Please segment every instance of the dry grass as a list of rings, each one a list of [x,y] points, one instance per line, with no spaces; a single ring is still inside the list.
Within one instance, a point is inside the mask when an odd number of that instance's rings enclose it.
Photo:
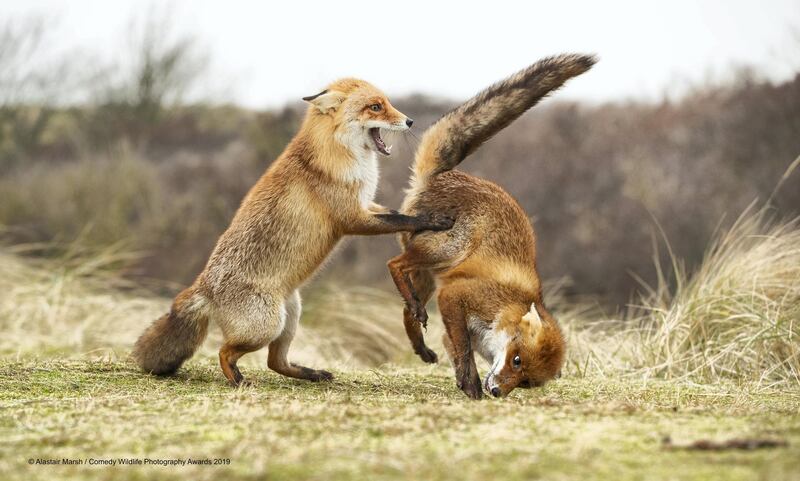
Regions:
[[[170,299],[156,296],[124,280],[118,270],[131,257],[114,248],[90,252],[70,247],[58,260],[33,258],[21,254],[39,250],[42,246],[19,246],[0,252],[0,328],[4,335],[0,337],[0,356],[29,357],[43,354],[116,360],[125,359],[135,339],[146,326],[169,308]],[[308,294],[304,307],[304,317],[292,350],[292,360],[313,365],[335,364],[338,369],[373,367],[410,358],[401,320],[402,306],[398,297],[380,290],[356,287],[344,289],[322,286]],[[199,357],[214,357],[221,342],[221,333],[213,325],[209,338],[199,352]],[[245,358],[245,365],[264,365],[264,352]]]
[[[125,261],[126,257],[111,249],[93,255],[69,250],[60,260],[41,260],[20,256],[18,251],[30,251],[30,246],[22,249],[0,251],[0,325],[4,334],[0,339],[0,352],[6,355],[29,355],[49,352],[53,353],[77,355],[103,350],[110,351],[130,348],[129,343],[144,325],[144,320],[154,318],[169,305],[167,300],[145,295],[123,281],[114,273],[113,266]]]
[[[621,320],[600,321],[574,333],[572,363],[583,372],[594,370],[602,374],[689,380],[694,382],[713,383],[724,379],[755,383],[762,386],[795,387],[800,383],[800,227],[797,221],[776,221],[766,209],[756,210],[749,209],[729,229],[717,235],[698,270],[689,276],[677,260],[672,265],[673,282],[669,282],[659,267],[659,285],[648,289],[635,305],[631,305]]]
[[[397,366],[346,372],[335,370],[335,382],[316,384],[288,379],[265,370],[252,373],[253,387],[233,390],[221,381],[216,362],[194,360],[174,378],[162,379],[144,375],[128,363],[51,360],[0,361],[0,471],[6,480],[92,479],[142,479],[399,480],[403,479],[450,480],[611,479],[620,480],[792,480],[800,468],[800,421],[798,392],[756,391],[727,383],[699,386],[676,382],[565,378],[542,389],[514,391],[507,399],[470,402],[453,386],[450,371],[445,366],[408,368]],[[111,459],[127,458],[230,459],[230,465],[169,467],[147,466],[29,466],[27,459]],[[751,451],[702,452],[665,449],[661,440],[667,435],[679,446],[705,439],[719,441],[745,437],[788,441],[789,447]]]
[[[595,313],[559,298],[558,292],[547,293],[549,304],[556,308],[569,340],[569,355],[566,372],[571,376],[629,376],[640,378],[686,379],[695,382],[716,382],[723,379],[756,383],[762,386],[796,386],[800,380],[800,228],[797,221],[774,221],[764,209],[746,211],[729,230],[720,233],[711,245],[699,270],[689,276],[677,261],[673,264],[674,282],[670,283],[659,269],[659,284],[650,290],[619,319],[598,319]],[[31,260],[8,250],[0,254],[0,321],[4,334],[0,340],[0,353],[23,356],[48,351],[71,355],[90,354],[122,359],[143,327],[168,308],[169,300],[150,295],[126,283],[114,272],[127,259],[112,248],[92,255],[72,250],[60,260]],[[401,321],[401,304],[398,297],[372,288],[324,286],[307,292],[302,327],[293,347],[294,360],[313,365],[334,365],[341,369],[375,367],[387,363],[417,362],[408,347]],[[443,354],[440,340],[442,328],[434,312],[427,338],[434,349]],[[220,343],[218,331],[213,331],[200,355],[213,356]],[[262,354],[253,356],[251,363],[264,363]]]
[[[778,222],[771,218],[767,210],[745,212],[728,231],[719,235],[709,249],[698,271],[689,277],[677,264],[674,269],[677,280],[675,289],[669,289],[665,280],[644,298],[639,312],[641,337],[635,344],[648,347],[636,356],[642,369],[649,374],[669,378],[684,377],[711,382],[726,378],[764,383],[797,385],[800,381],[800,228],[797,221]]]
[[[508,399],[469,403],[455,386],[447,363],[427,367],[411,354],[402,327],[399,297],[369,288],[320,287],[307,291],[304,316],[291,355],[294,361],[335,371],[335,382],[318,385],[283,378],[265,369],[264,351],[244,357],[243,368],[256,386],[232,391],[222,380],[215,359],[221,336],[214,330],[199,354],[176,377],[164,380],[144,375],[125,359],[139,331],[170,306],[167,298],[155,296],[121,279],[117,272],[128,259],[114,249],[91,253],[71,249],[60,260],[33,260],[19,248],[0,251],[0,469],[8,479],[119,479],[179,478],[210,479],[451,479],[456,472],[459,479],[642,479],[646,472],[647,479],[791,479],[798,468],[800,433],[797,351],[800,259],[800,231],[796,222],[771,222],[764,212],[747,213],[712,245],[700,270],[690,276],[675,266],[679,281],[669,290],[663,278],[623,320],[597,320],[596,315],[549,292],[549,305],[556,307],[569,339],[569,358],[565,377],[538,390],[516,390]],[[27,458],[230,458],[231,465],[175,468],[152,467],[28,466]],[[666,435],[682,446],[700,440],[724,441],[747,436],[788,441],[788,447],[752,452],[706,453],[664,449],[661,439]],[[427,338],[441,355],[441,323],[433,313]]]

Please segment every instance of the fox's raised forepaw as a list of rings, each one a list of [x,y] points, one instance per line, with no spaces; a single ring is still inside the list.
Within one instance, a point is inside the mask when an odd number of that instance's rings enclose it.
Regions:
[[[422,228],[419,230],[428,230],[439,231],[451,229],[455,223],[455,219],[450,216],[438,214],[432,214],[430,215],[424,215],[420,216],[422,221]]]
[[[425,363],[434,364],[438,362],[438,357],[436,353],[432,350],[426,346],[423,346],[420,350],[416,351],[417,354]]]

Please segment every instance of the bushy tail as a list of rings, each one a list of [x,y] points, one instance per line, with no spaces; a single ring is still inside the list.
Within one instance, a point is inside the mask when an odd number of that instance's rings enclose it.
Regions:
[[[427,130],[416,153],[414,168],[415,183],[423,182],[430,177],[453,168],[495,134],[504,128],[548,94],[562,86],[567,80],[588,70],[598,61],[594,55],[565,54],[546,58],[487,88],[443,117]]]
[[[191,357],[206,337],[208,325],[208,317],[205,311],[205,299],[189,288],[177,296],[169,313],[156,320],[144,331],[135,344],[132,357],[145,372],[157,375],[169,375],[174,373],[182,364],[186,360]]]

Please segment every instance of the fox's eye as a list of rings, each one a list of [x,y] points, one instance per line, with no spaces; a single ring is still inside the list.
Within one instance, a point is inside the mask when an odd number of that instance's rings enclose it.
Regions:
[[[512,362],[514,367],[519,367],[521,364],[521,359],[519,355],[515,356]]]
[[[378,112],[382,110],[382,105],[380,104],[373,104],[369,106],[370,109],[375,112]]]

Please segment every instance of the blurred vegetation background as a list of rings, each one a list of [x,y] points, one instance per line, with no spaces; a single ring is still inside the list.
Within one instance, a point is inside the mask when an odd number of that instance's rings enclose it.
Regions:
[[[48,248],[35,250],[39,256],[60,256],[60,244],[100,249],[122,245],[140,254],[124,262],[126,279],[157,286],[166,295],[189,283],[202,268],[219,234],[226,228],[242,197],[285,146],[297,129],[306,107],[299,101],[276,110],[254,111],[209,100],[186,102],[187,95],[207,73],[207,60],[196,38],[173,34],[167,21],[148,20],[133,24],[128,34],[130,50],[119,54],[134,59],[127,68],[76,55],[39,61],[48,41],[46,22],[39,18],[11,19],[0,24],[0,228],[6,243],[47,243]],[[800,73],[784,83],[769,82],[752,69],[740,69],[729,82],[697,86],[680,99],[649,103],[631,101],[591,105],[548,100],[499,135],[462,165],[462,169],[497,182],[517,198],[533,221],[538,234],[540,271],[545,279],[560,280],[563,296],[592,298],[609,308],[627,303],[641,284],[654,285],[662,281],[653,265],[654,256],[666,256],[665,241],[690,272],[702,258],[715,232],[729,227],[752,200],[768,201],[778,218],[800,215],[800,173],[793,172],[776,193],[775,186],[800,152]],[[413,96],[392,99],[396,107],[416,120],[413,135],[397,136],[393,156],[382,160],[379,201],[394,208],[401,203],[413,151],[423,130],[461,100]],[[324,279],[345,277],[351,285],[368,284],[392,289],[384,262],[399,251],[394,237],[349,239],[320,276]]]

